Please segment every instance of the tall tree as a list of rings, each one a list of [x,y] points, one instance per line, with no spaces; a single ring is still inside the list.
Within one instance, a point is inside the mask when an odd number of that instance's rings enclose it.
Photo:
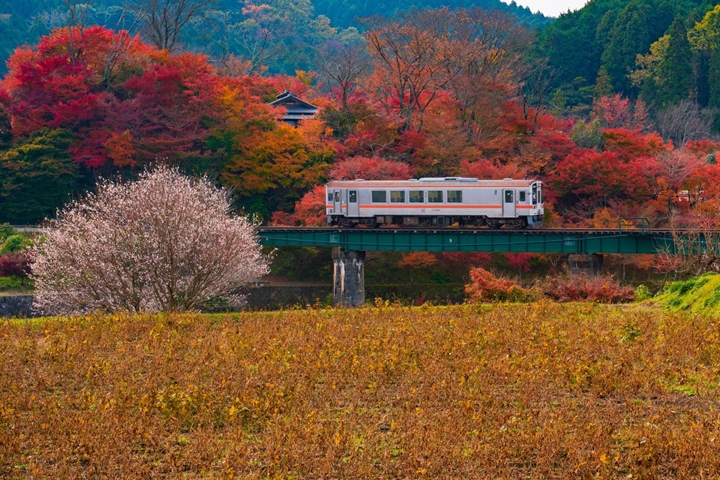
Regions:
[[[460,61],[462,54],[453,35],[454,19],[461,14],[444,9],[415,11],[401,15],[399,21],[391,21],[378,17],[364,20],[368,29],[365,34],[373,55],[377,61],[375,72],[375,83],[379,91],[386,96],[386,103],[397,103],[399,116],[403,119],[403,130],[415,129],[421,132],[423,125],[423,114],[436,98],[438,92],[447,86],[451,80],[461,72],[462,68]]]
[[[616,91],[634,95],[635,93],[630,80],[628,76],[635,65],[637,53],[647,51],[651,43],[649,27],[649,20],[650,6],[640,0],[633,0],[618,14],[611,32],[611,38],[602,56],[602,61],[611,79],[613,86]]]
[[[215,2],[215,0],[131,0],[130,7],[137,17],[141,18],[143,22],[145,35],[156,48],[172,52],[176,45],[181,31],[193,17],[199,14],[206,8]]]
[[[661,104],[670,105],[689,98],[693,89],[693,71],[692,64],[693,54],[683,19],[678,15],[675,19],[668,32],[669,36],[668,48],[666,52],[661,73],[663,77],[663,91],[661,95]]]

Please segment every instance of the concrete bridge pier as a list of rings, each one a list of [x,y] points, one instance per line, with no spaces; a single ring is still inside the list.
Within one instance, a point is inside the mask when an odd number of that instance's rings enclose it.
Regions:
[[[365,251],[345,251],[338,247],[332,248],[332,255],[334,267],[333,306],[355,307],[364,305],[365,301],[364,280],[364,267]]]
[[[603,261],[603,254],[572,254],[568,255],[568,264],[571,273],[576,275],[581,273],[585,273],[589,276],[596,276],[600,274]]]

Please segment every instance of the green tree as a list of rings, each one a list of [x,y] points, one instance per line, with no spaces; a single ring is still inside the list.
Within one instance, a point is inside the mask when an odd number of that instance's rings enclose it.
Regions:
[[[660,94],[660,100],[663,105],[671,105],[688,98],[693,88],[693,75],[692,62],[693,54],[684,22],[678,15],[669,29],[669,43],[662,66],[662,90]]]
[[[15,224],[32,224],[54,214],[57,208],[61,207],[77,189],[79,176],[77,164],[73,160],[68,150],[73,141],[72,135],[64,130],[41,130],[24,142],[16,145],[4,152],[0,153],[0,221]]]
[[[593,93],[595,98],[598,99],[610,95],[614,94],[614,92],[611,81],[610,77],[605,67],[601,67],[598,73],[595,86]]]
[[[618,15],[611,32],[611,39],[602,55],[603,65],[607,70],[613,86],[616,91],[634,96],[636,92],[631,83],[629,76],[630,71],[634,68],[637,54],[648,50],[651,43],[649,28],[649,20],[650,6],[639,0],[632,0]]]

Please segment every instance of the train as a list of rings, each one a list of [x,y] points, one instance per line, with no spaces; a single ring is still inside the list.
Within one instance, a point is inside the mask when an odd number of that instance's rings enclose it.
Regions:
[[[480,180],[476,178],[452,177],[431,177],[406,180],[350,180],[332,181],[326,184],[326,211],[328,224],[332,226],[351,227],[362,225],[373,228],[386,225],[406,226],[445,227],[453,225],[466,226],[486,226],[490,228],[511,227],[538,227],[542,225],[543,215],[543,183],[539,180],[518,180],[507,178],[500,180]]]

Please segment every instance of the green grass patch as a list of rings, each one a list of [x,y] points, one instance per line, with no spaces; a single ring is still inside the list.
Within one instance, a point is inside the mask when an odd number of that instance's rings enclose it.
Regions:
[[[665,287],[664,292],[654,299],[658,304],[672,312],[687,312],[702,315],[720,315],[720,275],[716,274],[706,274],[701,276],[692,278],[687,280],[670,283]]]

